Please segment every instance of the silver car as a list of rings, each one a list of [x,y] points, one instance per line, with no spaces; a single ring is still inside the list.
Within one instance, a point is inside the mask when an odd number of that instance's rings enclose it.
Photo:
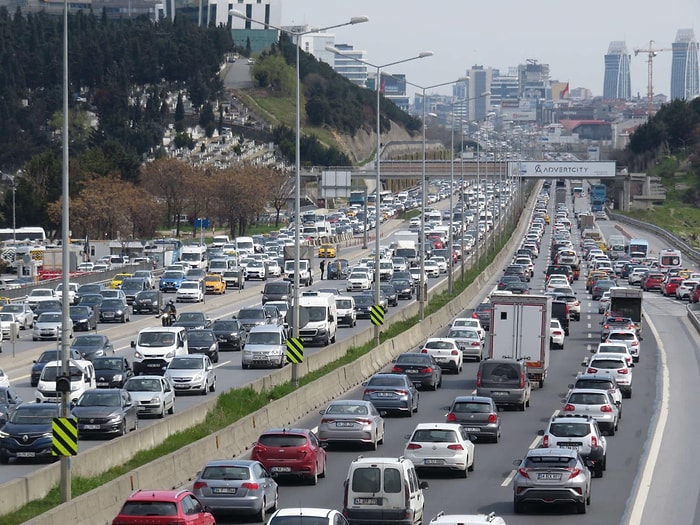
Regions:
[[[10,303],[2,306],[1,311],[15,314],[16,320],[20,325],[20,329],[24,330],[32,327],[34,318],[32,309],[25,303]]]
[[[205,395],[209,392],[214,392],[216,388],[216,374],[210,358],[206,355],[202,354],[191,354],[187,355],[179,356],[174,357],[168,365],[165,371],[165,376],[169,378],[174,388],[176,393],[194,392]]]
[[[34,341],[48,339],[58,340],[61,339],[63,330],[62,327],[63,325],[62,312],[45,312],[40,314],[34,324],[32,334],[32,340]],[[73,337],[73,324],[69,317],[66,331],[69,339]]]
[[[276,509],[278,504],[278,485],[270,474],[260,462],[252,460],[227,459],[210,461],[197,476],[193,486],[193,492],[202,504],[209,508],[213,514],[226,513],[238,515],[251,515],[259,522],[265,522],[266,512]]]
[[[606,391],[594,389],[575,389],[570,390],[562,411],[564,415],[572,414],[590,416],[597,420],[599,428],[603,431],[607,431],[610,436],[614,435],[618,427],[619,417],[619,409],[617,405],[610,394]]]
[[[473,328],[461,327],[452,327],[446,337],[455,341],[462,352],[464,360],[469,359],[474,359],[478,362],[482,360],[483,342],[477,330]]]
[[[376,450],[378,445],[383,443],[385,434],[385,423],[380,413],[371,402],[360,400],[334,400],[325,409],[320,411],[322,417],[318,429],[318,438],[321,443],[335,443],[339,442],[348,443],[352,442],[368,444],[371,450]]]
[[[591,498],[591,473],[587,465],[575,449],[561,448],[536,448],[528,451],[527,455],[524,459],[515,461],[514,465],[518,468],[513,479],[514,500],[514,513],[522,513],[526,504],[530,503],[563,504],[575,504],[577,514],[585,514]]]
[[[166,376],[148,375],[142,375],[129,378],[123,387],[131,396],[133,400],[137,405],[137,414],[139,418],[146,415],[155,415],[161,418],[165,416],[166,412],[170,414],[174,414],[175,397],[174,390],[171,382]]]

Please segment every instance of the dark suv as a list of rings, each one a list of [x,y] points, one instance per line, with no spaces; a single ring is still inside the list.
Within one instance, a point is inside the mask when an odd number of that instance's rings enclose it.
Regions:
[[[569,335],[570,321],[570,312],[568,303],[565,301],[553,300],[552,302],[551,317],[554,319],[558,319],[567,337]]]
[[[528,378],[526,363],[515,359],[490,359],[481,362],[477,374],[477,396],[491,397],[498,406],[508,405],[517,407],[521,412],[530,405],[531,384]]]
[[[492,312],[493,308],[490,302],[482,302],[475,308],[471,318],[479,319],[482,327],[486,330],[490,330],[490,325]]]
[[[289,281],[276,281],[272,282],[267,282],[261,292],[262,296],[262,305],[269,301],[286,301],[291,304],[293,293],[293,284]]]

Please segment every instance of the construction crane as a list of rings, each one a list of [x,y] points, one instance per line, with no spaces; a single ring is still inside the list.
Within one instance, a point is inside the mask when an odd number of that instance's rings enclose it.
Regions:
[[[634,51],[635,56],[641,53],[646,53],[647,55],[648,78],[647,89],[647,114],[648,118],[651,118],[653,111],[653,60],[659,52],[673,51],[673,48],[653,48],[654,41],[650,39],[648,48],[635,48]]]

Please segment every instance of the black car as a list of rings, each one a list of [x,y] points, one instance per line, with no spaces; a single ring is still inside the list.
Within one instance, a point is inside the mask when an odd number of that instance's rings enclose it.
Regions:
[[[62,312],[62,305],[60,301],[56,300],[50,300],[41,302],[35,307],[33,311],[34,321],[36,321],[40,314],[46,312]]]
[[[328,263],[326,270],[326,278],[330,280],[341,280],[346,279],[350,271],[350,267],[347,259],[336,259]]]
[[[374,304],[374,300],[373,295],[369,294],[359,294],[354,296],[355,302],[356,318],[370,318],[371,308]]]
[[[58,457],[52,455],[52,419],[59,417],[59,405],[52,403],[23,403],[9,416],[7,423],[3,427],[0,436],[0,464],[8,464],[11,458],[24,459],[35,459],[40,458],[54,460]]]
[[[194,329],[188,331],[188,345],[190,354],[204,354],[208,356],[213,363],[218,363],[219,359],[219,343],[216,334],[210,329]]]
[[[82,294],[78,306],[88,306],[92,308],[95,313],[96,319],[100,320],[100,307],[105,298],[99,293],[87,293],[83,295]]]
[[[70,348],[78,352],[79,352],[83,359],[92,361],[96,357],[114,355],[114,348],[107,335],[99,334],[83,334],[75,337],[71,342]]]
[[[246,331],[238,320],[234,319],[218,319],[212,323],[211,328],[218,340],[219,344],[219,350],[229,350],[240,351],[242,343],[245,343],[245,339]]]
[[[96,330],[97,326],[97,321],[94,310],[90,307],[85,305],[70,306],[69,315],[73,323],[74,331],[85,331]]]
[[[126,358],[122,356],[113,355],[111,356],[105,356],[95,357],[92,361],[95,370],[96,384],[97,388],[122,388],[128,379],[134,375],[132,368]]]
[[[392,373],[398,373],[407,375],[413,384],[420,388],[424,388],[432,390],[436,390],[442,385],[442,370],[433,355],[413,352],[406,352],[398,356],[395,360],[392,369]]]
[[[489,302],[482,302],[475,308],[472,317],[479,319],[482,327],[486,330],[490,330],[491,317],[493,308]]]
[[[262,295],[262,304],[264,305],[269,301],[286,301],[291,304],[293,293],[293,284],[289,281],[274,281],[266,283],[261,293]]]
[[[551,319],[558,319],[566,336],[570,335],[569,334],[570,324],[570,312],[567,301],[552,300]]]
[[[248,333],[253,326],[255,326],[266,324],[270,324],[272,320],[263,307],[252,307],[250,308],[243,308],[235,315],[232,317],[238,320]]]
[[[509,274],[511,275],[503,275],[499,280],[497,284],[497,290],[505,290],[507,286],[511,283],[522,283],[522,280],[519,275]]]
[[[60,361],[62,358],[61,350],[56,349],[47,350],[42,353],[37,360],[34,360],[30,375],[30,385],[35,388],[38,384],[41,373],[48,362],[55,361]],[[69,349],[70,355],[70,359],[80,360],[83,359],[79,352],[73,349]]]
[[[394,278],[388,283],[393,286],[396,292],[398,299],[406,299],[410,300],[413,298],[414,290],[414,285],[412,279],[400,279]]]
[[[505,291],[509,291],[513,294],[529,294],[530,288],[527,282],[512,282],[508,283],[504,289]]]
[[[387,283],[385,284],[380,284],[380,292],[385,296],[387,300],[388,306],[398,306],[398,294],[395,287],[391,284]]]
[[[184,312],[179,314],[176,321],[172,326],[179,326],[184,327],[188,330],[209,328],[211,325],[211,320],[208,314],[204,312]]]
[[[7,387],[0,387],[0,426],[4,424],[7,420],[12,411],[22,404],[22,399],[13,387],[9,386]]]
[[[132,309],[134,314],[139,314],[143,313],[152,314],[158,314],[160,310],[161,300],[161,294],[160,290],[143,290],[137,294],[132,304]]]
[[[78,419],[78,437],[97,436],[113,437],[125,435],[128,431],[136,430],[138,426],[137,405],[126,390],[119,388],[103,389],[102,387],[85,391],[75,403],[71,411],[73,417]]]
[[[119,322],[124,323],[130,320],[131,308],[124,299],[112,298],[104,299],[100,307],[100,322]]]
[[[511,264],[504,269],[504,275],[516,275],[520,277],[521,281],[526,282],[530,282],[530,276],[528,271],[526,267],[522,265],[516,264]]]

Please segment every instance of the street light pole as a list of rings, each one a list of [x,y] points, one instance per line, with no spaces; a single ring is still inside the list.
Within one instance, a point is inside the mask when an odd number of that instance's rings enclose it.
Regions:
[[[325,49],[335,54],[343,56],[357,62],[365,64],[376,69],[375,92],[376,90],[376,153],[375,166],[376,170],[375,189],[375,215],[376,219],[375,230],[375,261],[374,304],[379,306],[380,300],[380,280],[381,276],[380,267],[380,226],[381,222],[380,211],[381,173],[380,163],[381,151],[381,71],[383,68],[427,57],[432,56],[433,52],[422,52],[415,56],[397,61],[381,65],[376,65],[349,55],[345,55],[342,51],[332,46],[327,46]],[[379,345],[380,326],[375,324],[374,331],[374,341],[375,347]]]
[[[345,26],[367,22],[369,18],[364,16],[353,17],[347,22],[333,25],[322,28],[316,28],[306,31],[291,31],[260,21],[251,18],[239,11],[233,9],[228,12],[233,16],[284,32],[295,38],[296,56],[296,92],[295,103],[296,107],[295,124],[296,128],[295,133],[296,137],[295,166],[295,245],[294,281],[293,326],[293,336],[299,339],[300,309],[299,303],[300,293],[300,281],[299,277],[301,252],[300,241],[301,230],[300,223],[301,192],[300,141],[300,60],[300,37],[312,33]],[[292,382],[294,387],[298,387],[298,370],[297,363],[292,364]],[[312,273],[312,268],[308,269]]]
[[[452,106],[451,131],[451,151],[450,174],[450,191],[449,206],[450,210],[449,223],[448,254],[448,259],[447,263],[448,267],[448,293],[452,295],[453,289],[453,261],[454,255],[453,240],[454,234],[453,230],[454,226],[454,206],[453,202],[454,190],[454,157],[455,153],[454,140],[454,134],[455,102],[453,97]]]

